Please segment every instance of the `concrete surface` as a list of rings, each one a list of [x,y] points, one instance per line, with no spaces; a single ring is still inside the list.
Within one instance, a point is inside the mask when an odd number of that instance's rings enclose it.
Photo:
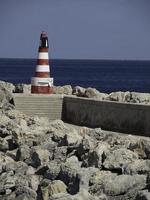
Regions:
[[[91,99],[84,98],[64,97],[63,110],[63,120],[69,123],[85,126],[92,127],[100,127],[105,130],[107,130],[126,133],[132,134],[136,134],[141,135],[150,136],[150,106],[146,105],[126,103],[113,102],[107,101],[102,101]]]
[[[21,111],[28,115],[35,116],[33,115],[37,115],[41,117],[48,117],[51,119],[49,120],[61,119],[62,115],[62,110],[63,96],[61,95],[48,95],[30,94],[14,94],[13,96],[14,102],[16,109]]]

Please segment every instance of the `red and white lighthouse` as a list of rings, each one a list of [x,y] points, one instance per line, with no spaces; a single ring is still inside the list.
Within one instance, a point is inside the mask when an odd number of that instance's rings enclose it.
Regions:
[[[42,32],[40,38],[40,43],[38,55],[37,64],[36,68],[35,77],[32,77],[31,82],[31,93],[45,94],[49,94],[53,93],[53,78],[50,78],[50,68],[49,63],[48,48],[49,46],[48,41],[48,37],[46,32]]]

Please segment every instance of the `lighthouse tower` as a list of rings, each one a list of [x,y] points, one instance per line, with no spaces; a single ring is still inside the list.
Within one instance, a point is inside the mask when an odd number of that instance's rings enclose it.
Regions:
[[[31,82],[31,93],[44,94],[49,94],[53,93],[53,78],[50,78],[50,68],[49,64],[48,49],[49,46],[48,41],[48,37],[46,32],[42,32],[40,38],[40,44],[38,54],[38,56],[36,68],[35,77],[32,77]]]

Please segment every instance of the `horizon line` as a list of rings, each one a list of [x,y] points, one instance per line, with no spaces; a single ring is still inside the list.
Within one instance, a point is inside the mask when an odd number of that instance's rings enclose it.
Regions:
[[[48,60],[66,60],[70,61],[68,60],[84,61],[131,61],[132,63],[132,61],[136,62],[134,61],[146,62],[150,62],[150,59],[120,59],[104,58],[51,58]],[[23,58],[17,57],[19,58],[15,57],[17,58],[12,57],[14,58],[10,57],[4,57],[0,58],[1,59],[20,59],[37,60],[37,58],[25,58],[21,57]]]

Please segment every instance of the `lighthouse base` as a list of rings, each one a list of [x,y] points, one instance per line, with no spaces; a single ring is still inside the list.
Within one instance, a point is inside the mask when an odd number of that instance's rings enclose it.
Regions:
[[[53,78],[44,78],[32,77],[31,82],[31,93],[42,94],[52,94],[53,92]]]
[[[42,94],[52,94],[53,92],[53,87],[45,86],[31,86],[31,93]]]

